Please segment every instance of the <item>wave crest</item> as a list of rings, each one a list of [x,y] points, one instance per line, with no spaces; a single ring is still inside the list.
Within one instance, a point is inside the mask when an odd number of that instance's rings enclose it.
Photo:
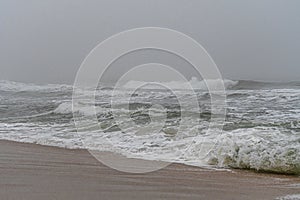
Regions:
[[[188,90],[192,89],[197,90],[207,90],[207,86],[204,80],[197,80],[194,76],[190,81],[186,82],[180,81],[160,82],[158,83],[160,84],[171,89],[182,90]],[[156,84],[149,84],[149,82],[131,80],[129,81],[123,85],[123,88],[130,89],[141,88],[139,87],[145,86],[142,88],[147,89],[160,89],[162,88],[158,86],[156,82],[153,82]],[[217,88],[218,84],[220,84],[220,81],[224,81],[223,82],[225,89],[228,89],[233,87],[238,84],[238,81],[228,80],[229,79],[222,80],[215,80],[210,79],[205,81],[210,84],[213,88]]]
[[[61,84],[53,84],[39,85],[31,83],[23,83],[11,81],[4,80],[0,80],[0,91],[14,92],[27,91],[56,91],[67,90],[71,90],[72,88],[72,86],[71,85]]]

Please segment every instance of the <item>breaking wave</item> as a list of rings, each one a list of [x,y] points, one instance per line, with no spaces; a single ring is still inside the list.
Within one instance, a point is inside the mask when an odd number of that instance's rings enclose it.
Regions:
[[[0,80],[0,91],[16,92],[17,91],[43,91],[47,92],[52,91],[60,91],[71,90],[72,88],[72,86],[71,85],[63,84],[53,84],[39,85],[31,83],[23,83],[5,80]]]
[[[186,82],[177,81],[163,82],[158,83],[160,84],[167,87],[171,89],[180,90],[188,90],[192,89],[197,90],[207,90],[207,86],[206,83],[210,84],[213,88],[217,88],[217,87],[220,83],[222,81],[226,89],[227,89],[231,88],[238,84],[238,81],[228,80],[206,80],[206,82],[203,80],[199,81],[194,76],[190,81]],[[145,85],[144,89],[155,89],[160,88],[154,85],[148,84],[147,83],[149,82],[137,81],[132,80],[123,85],[124,88],[132,89],[141,87]]]

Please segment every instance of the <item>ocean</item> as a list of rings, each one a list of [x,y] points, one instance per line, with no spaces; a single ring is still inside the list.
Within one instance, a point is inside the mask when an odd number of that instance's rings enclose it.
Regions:
[[[82,95],[95,95],[95,105],[78,101],[76,105],[72,105],[73,85],[54,84],[42,85],[4,81],[0,81],[0,139],[54,146],[74,149],[79,148],[120,153],[128,157],[141,158],[149,160],[157,160],[180,163],[189,165],[219,168],[228,168],[251,169],[266,172],[289,174],[300,174],[300,82],[276,83],[249,81],[224,80],[226,88],[226,110],[225,121],[222,132],[206,132],[214,113],[211,112],[210,105],[211,94],[207,91],[204,82],[193,79],[190,83],[174,82],[163,83],[176,89],[179,96],[175,96],[172,91],[150,86],[138,89],[128,98],[129,89],[143,83],[138,81],[128,81],[124,86],[113,91],[110,85],[100,84],[96,92],[83,89]],[[198,100],[200,109],[196,109],[193,105],[189,105],[191,94],[188,88],[188,84],[192,85]],[[203,151],[203,144],[213,144],[205,155],[201,155]],[[76,126],[74,117],[84,121],[84,125]],[[95,116],[98,122],[96,126],[88,122]],[[112,92],[115,92],[113,98],[114,104],[112,108]],[[181,103],[186,105],[183,110]],[[185,124],[181,124],[185,120]]]

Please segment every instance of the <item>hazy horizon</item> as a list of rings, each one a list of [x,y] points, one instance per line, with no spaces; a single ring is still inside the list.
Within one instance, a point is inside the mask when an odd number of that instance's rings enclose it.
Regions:
[[[88,53],[99,43],[112,35],[128,29],[151,26],[169,28],[182,32],[190,36],[203,45],[214,60],[222,73],[223,78],[237,80],[249,80],[290,82],[300,80],[299,54],[300,50],[300,14],[299,9],[300,1],[293,0],[285,1],[277,0],[249,1],[243,2],[234,0],[224,1],[149,1],[141,0],[119,1],[85,1],[81,0],[49,1],[28,1],[2,0],[0,4],[0,79],[34,83],[63,83],[72,84],[79,66]],[[128,69],[133,63],[143,63],[159,61],[183,70],[189,79],[193,74],[193,70],[177,58],[172,57],[166,54],[162,55],[157,52],[151,52],[146,56],[141,52],[119,61],[114,65]],[[112,71],[110,79],[120,71]]]

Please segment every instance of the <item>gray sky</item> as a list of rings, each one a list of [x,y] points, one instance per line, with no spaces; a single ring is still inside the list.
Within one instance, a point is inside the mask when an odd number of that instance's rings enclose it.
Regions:
[[[72,83],[76,73],[81,63],[90,50],[100,42],[112,35],[128,29],[147,26],[156,26],[174,29],[182,32],[192,37],[205,47],[218,66],[224,77],[231,79],[250,79],[270,81],[279,81],[300,80],[300,0],[210,0],[203,1],[197,0],[193,1],[175,0],[117,0],[100,1],[84,0],[25,0],[0,0],[0,79],[28,82],[47,83]],[[192,74],[192,70],[186,70],[188,74]],[[157,60],[162,59],[154,53]],[[137,54],[135,59],[140,59]],[[188,67],[183,64],[182,68]]]

